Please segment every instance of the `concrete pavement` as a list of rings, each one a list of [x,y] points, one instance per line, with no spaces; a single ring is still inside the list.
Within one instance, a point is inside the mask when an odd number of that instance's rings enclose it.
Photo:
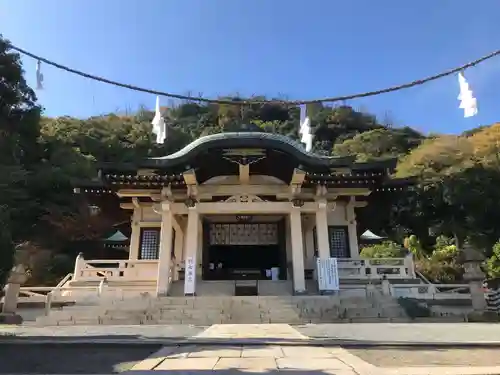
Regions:
[[[99,344],[106,342],[143,344],[160,343],[162,348],[144,360],[139,360],[127,374],[151,373],[157,375],[162,372],[170,374],[202,374],[222,371],[228,373],[253,372],[269,373],[293,371],[308,374],[369,375],[426,375],[451,375],[500,374],[500,365],[495,366],[499,362],[488,360],[500,354],[500,325],[492,324],[339,324],[292,326],[285,324],[243,324],[239,325],[214,325],[210,327],[182,326],[167,326],[31,327],[0,327],[0,344],[44,342],[85,342]],[[350,346],[367,347],[371,345],[386,345],[389,341],[410,347],[440,345],[452,346],[489,344],[491,353],[474,362],[475,366],[457,366],[448,360],[445,366],[429,366],[424,357],[409,366],[407,361],[401,361],[400,365],[395,361],[375,361],[355,350],[351,351]],[[394,353],[388,350],[383,355],[390,356]],[[447,349],[431,349],[438,350],[445,354]]]

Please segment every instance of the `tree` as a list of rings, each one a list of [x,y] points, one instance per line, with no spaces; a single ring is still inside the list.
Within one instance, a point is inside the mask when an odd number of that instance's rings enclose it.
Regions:
[[[15,249],[13,243],[11,236],[9,219],[7,209],[6,207],[0,207],[0,291],[1,291],[9,275],[9,273],[13,266]]]
[[[36,104],[36,97],[34,93],[28,86],[24,78],[19,55],[10,51],[8,42],[0,37],[0,221],[0,249],[1,253],[0,266],[0,287],[5,280],[6,275],[12,267],[14,247],[13,241],[17,240],[22,236],[29,235],[26,218],[30,217],[34,204],[29,195],[29,177],[39,160],[40,150],[38,146],[40,109]]]
[[[441,137],[431,138],[426,140],[418,147],[402,158],[397,168],[397,177],[417,176],[424,180],[439,180],[442,176],[449,175],[467,168],[474,165],[474,150],[469,138],[456,136],[439,136]]]
[[[368,161],[373,159],[393,157],[399,157],[406,154],[420,144],[424,138],[421,134],[410,128],[406,127],[407,128],[387,129],[383,128],[366,131],[356,135],[351,139],[346,140],[334,146],[333,151],[333,155],[345,156],[352,155],[356,156],[358,161]]]

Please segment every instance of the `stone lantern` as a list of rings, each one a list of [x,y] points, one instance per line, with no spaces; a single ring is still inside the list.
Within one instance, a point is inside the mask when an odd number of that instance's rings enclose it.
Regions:
[[[7,324],[22,324],[22,317],[16,313],[19,293],[21,285],[26,281],[27,277],[25,271],[24,265],[18,265],[12,269],[4,289],[5,293],[4,298],[2,312],[0,315],[0,322]]]
[[[466,242],[461,250],[461,259],[465,270],[463,277],[469,284],[471,296],[472,305],[474,312],[484,312],[486,309],[486,302],[483,289],[483,284],[485,276],[484,272],[481,269],[481,265],[485,258],[481,253],[473,248],[470,244]]]

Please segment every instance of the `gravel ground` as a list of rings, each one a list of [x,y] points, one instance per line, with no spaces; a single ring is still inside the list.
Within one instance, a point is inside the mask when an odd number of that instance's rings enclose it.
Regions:
[[[354,349],[350,348],[346,349],[351,353],[361,358],[365,361],[379,367],[401,367],[424,366],[500,366],[500,349],[465,348],[457,349],[406,347],[408,348],[394,347],[383,347],[385,348]]]
[[[128,370],[136,363],[143,360],[153,353],[160,349],[160,346],[148,346],[144,345],[136,346],[88,344],[69,345],[53,344],[35,345],[18,345],[0,344],[0,374],[92,374],[117,373]]]
[[[151,325],[107,326],[103,325],[99,326],[62,326],[40,327],[25,325],[21,326],[0,326],[0,343],[3,336],[10,337],[14,335],[17,337],[37,339],[97,339],[101,338],[114,339],[143,339],[188,338],[196,335],[204,331],[206,327],[193,326],[187,325]]]
[[[403,323],[399,324],[381,323],[356,323],[350,324],[311,324],[298,326],[294,326],[300,333],[311,338],[341,340],[362,344],[365,343],[399,343],[403,344],[420,343],[432,345],[442,343],[455,344],[478,343],[496,343],[500,344],[500,324],[482,323]]]

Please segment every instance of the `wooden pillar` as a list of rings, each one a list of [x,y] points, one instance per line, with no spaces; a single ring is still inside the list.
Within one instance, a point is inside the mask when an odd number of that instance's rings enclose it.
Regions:
[[[185,275],[184,294],[188,296],[194,296],[196,288],[196,280],[197,258],[199,234],[199,223],[200,225],[199,215],[196,206],[192,207],[189,207],[188,216],[188,220],[186,234],[185,257]]]
[[[347,205],[347,211],[348,231],[348,235],[350,254],[350,258],[359,258],[359,250],[357,230],[357,222],[355,216],[355,212],[354,205],[355,197],[351,197],[350,201]]]
[[[170,269],[173,233],[173,225],[172,227],[173,218],[170,203],[166,202],[161,203],[162,212],[162,216],[160,236],[160,247],[158,263],[157,288],[156,291],[157,296],[162,296],[167,295],[170,282]]]
[[[179,266],[182,261],[183,253],[184,241],[185,231],[184,229],[179,227],[175,232],[174,251],[174,260],[175,264],[173,268],[174,270],[174,275],[172,275],[172,279],[176,282],[179,278],[179,271],[180,267]]]
[[[131,220],[131,233],[129,249],[129,260],[135,260],[139,259],[140,249],[139,250],[140,244],[140,240],[141,228],[139,224],[141,217],[141,208],[134,208]]]
[[[305,284],[304,261],[303,239],[301,215],[300,208],[296,207],[293,207],[290,213],[290,227],[292,251],[293,280],[295,294],[302,294],[306,292]]]

